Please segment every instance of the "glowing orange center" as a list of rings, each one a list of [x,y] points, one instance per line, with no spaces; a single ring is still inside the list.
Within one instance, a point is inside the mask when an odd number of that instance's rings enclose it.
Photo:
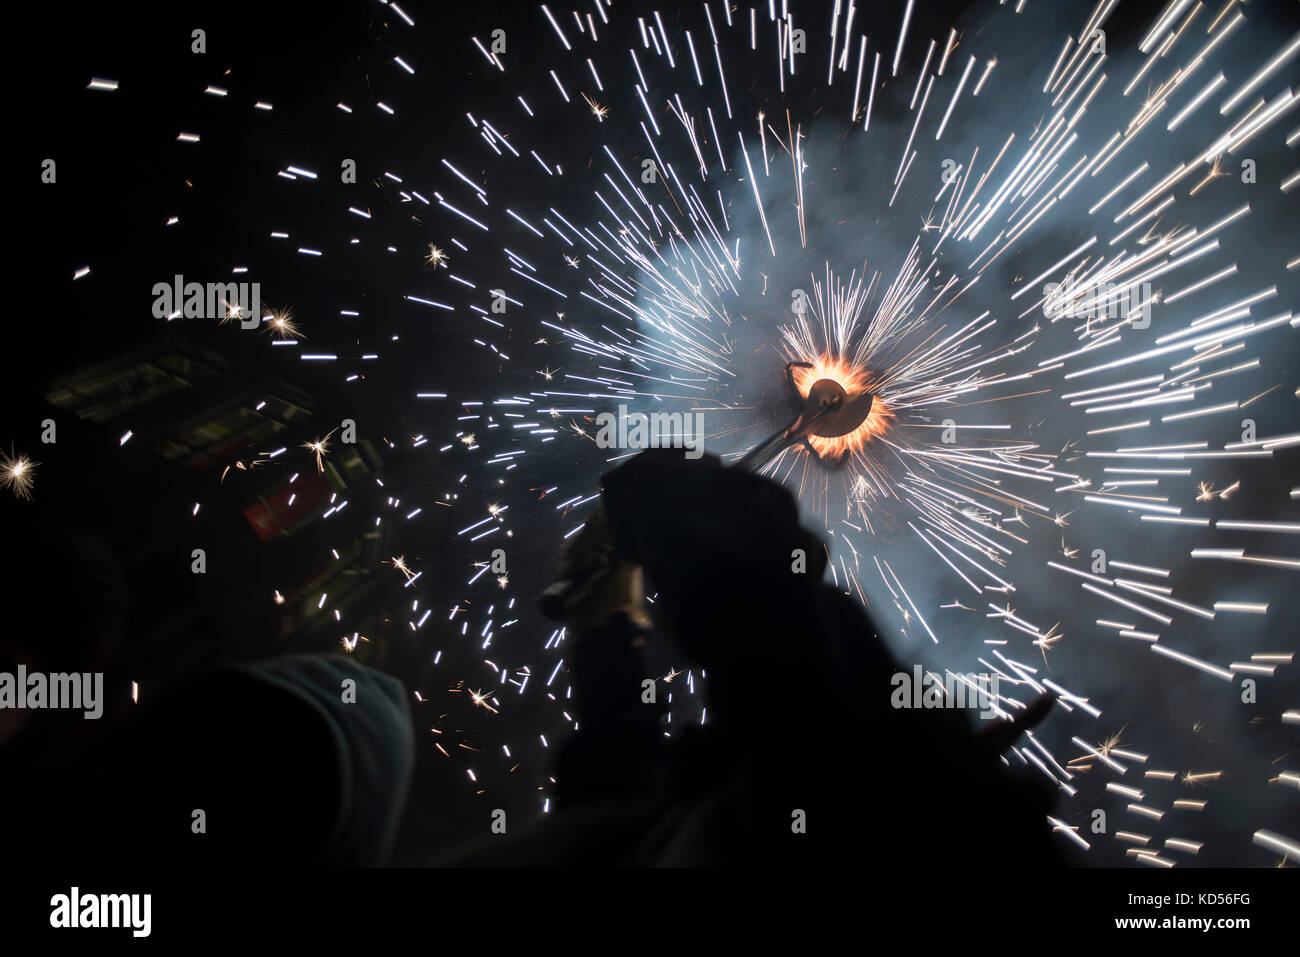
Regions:
[[[873,379],[868,370],[852,366],[842,359],[822,355],[813,360],[813,368],[794,367],[792,377],[800,396],[807,398],[813,384],[821,379],[832,379],[845,389],[850,398],[872,389]],[[820,456],[834,458],[844,453],[861,449],[873,438],[884,434],[894,415],[880,396],[876,394],[870,414],[857,429],[843,436],[830,438],[813,435],[808,441]]]

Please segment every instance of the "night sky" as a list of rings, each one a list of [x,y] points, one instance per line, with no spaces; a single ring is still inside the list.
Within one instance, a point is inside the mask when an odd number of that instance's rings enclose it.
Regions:
[[[676,66],[643,45],[637,16],[654,23],[650,5],[619,2],[581,34],[568,7],[553,6],[570,51],[535,4],[401,4],[414,26],[384,2],[145,4],[60,15],[58,48],[30,64],[12,95],[24,208],[10,228],[21,307],[9,317],[0,445],[39,462],[31,502],[0,494],[0,514],[25,586],[5,602],[30,645],[62,646],[84,618],[78,563],[66,568],[47,529],[72,528],[102,540],[123,568],[122,619],[102,657],[113,715],[129,712],[132,681],[144,699],[215,664],[294,650],[341,651],[344,638],[365,636],[350,653],[402,679],[411,693],[419,755],[396,862],[418,863],[464,839],[493,806],[530,821],[546,813],[556,748],[570,735],[564,646],[535,603],[616,454],[591,442],[593,414],[615,405],[706,412],[712,453],[739,454],[784,422],[781,325],[790,321],[790,292],[827,276],[880,271],[863,328],[918,237],[927,263],[949,199],[934,203],[945,158],[986,171],[1011,131],[1018,135],[981,195],[986,201],[1056,110],[1042,88],[1065,39],[1091,16],[1091,3],[917,3],[895,77],[890,76],[904,3],[864,4],[854,18],[848,67],[826,82],[831,2],[796,12],[809,46],[780,92],[774,26],[759,8],[759,51],[749,50],[748,6],[735,7],[733,29],[711,3],[734,121],[728,120],[703,4],[660,8]],[[1015,594],[967,588],[915,533],[916,460],[876,444],[862,453],[893,492],[854,511],[852,472],[827,474],[791,453],[776,470],[830,546],[838,584],[861,598],[900,663],[976,672],[1000,649],[1102,711],[1057,708],[1038,738],[1063,766],[1110,738],[1149,758],[1118,777],[1095,760],[1062,790],[1055,815],[1093,845],[1086,853],[1062,837],[1062,850],[1084,866],[1134,863],[1116,829],[1203,843],[1199,854],[1160,851],[1181,866],[1273,866],[1281,856],[1251,841],[1259,828],[1300,839],[1296,786],[1275,779],[1300,765],[1297,663],[1258,677],[1257,701],[1243,704],[1241,684],[1154,653],[1096,620],[1125,621],[1215,668],[1296,648],[1297,328],[1283,323],[1201,371],[1260,360],[1186,403],[1091,415],[1064,394],[1163,373],[1190,353],[1144,360],[1096,377],[1065,379],[1091,356],[1039,371],[1085,343],[1013,294],[1096,235],[1089,256],[1142,253],[1137,237],[1210,224],[1249,203],[1206,260],[1154,281],[1167,296],[1234,264],[1235,273],[1165,308],[1097,362],[1146,349],[1196,319],[1268,287],[1277,293],[1248,310],[1256,322],[1295,308],[1297,195],[1294,110],[1224,161],[1225,175],[1189,196],[1201,173],[1167,188],[1177,203],[1125,243],[1113,218],[1262,100],[1300,88],[1300,60],[1289,59],[1228,118],[1217,108],[1296,33],[1296,4],[1253,2],[1235,34],[1115,160],[1054,206],[961,297],[872,359],[881,368],[989,312],[1000,324],[978,342],[990,356],[1038,323],[1043,328],[997,368],[1034,377],[922,408],[906,421],[916,442],[934,443],[937,423],[1002,424],[1065,472],[1101,480],[1103,466],[1193,468],[1148,492],[1184,516],[1292,524],[1269,532],[1165,525],[1023,476],[1006,476],[1001,491],[1046,502],[1047,511],[1001,527],[1021,538],[995,574],[1015,581]],[[619,192],[652,155],[631,47],[645,75],[661,156],[698,195],[741,265],[732,291],[702,290],[730,319],[704,321],[721,348],[717,367],[649,365],[574,344],[639,342],[679,357],[686,352],[626,305],[651,310],[653,283],[610,249],[620,228],[597,194],[634,222]],[[1200,47],[1222,4],[1209,2],[1163,62],[1125,98],[1122,90],[1145,61],[1137,46],[1164,5],[1123,1],[1106,22],[1106,75],[1049,185],[1127,126],[1142,99]],[[196,282],[259,281],[267,308],[292,311],[297,344],[209,319],[154,319],[151,288],[179,273]],[[1170,571],[1152,580],[1184,603],[1267,603],[1267,613],[1187,614],[1150,601],[1168,627],[1090,593],[1047,561],[1088,572],[1098,547],[1113,560]],[[317,473],[308,443],[355,419],[362,465],[346,470],[347,449],[331,439],[332,495],[281,534],[260,538],[246,512]],[[1206,442],[1211,451],[1239,441],[1248,416],[1262,437],[1287,437],[1269,458],[1131,462],[1086,458],[1087,451]],[[304,412],[248,444],[223,445],[213,409],[249,408],[267,394],[295,396]],[[682,233],[652,222],[658,252],[692,258],[712,242],[675,185],[658,181],[650,193]],[[136,384],[112,376],[179,351],[204,367],[174,393],[131,407]],[[917,156],[890,204],[916,112],[910,105],[931,38],[942,54],[952,27],[960,38],[916,133]],[[1003,226],[994,223],[975,240],[946,239],[918,297],[917,313],[970,265]],[[791,159],[771,132],[762,173],[757,111],[784,137],[787,111],[803,133],[806,246],[800,241]],[[850,123],[860,34],[881,61],[869,132],[862,131],[869,80]],[[699,720],[706,684],[685,673],[671,685],[676,721]],[[99,375],[114,381],[98,421],[50,397],[81,392]],[[1273,566],[1193,558],[1193,548],[1233,548],[1282,560]],[[24,8],[10,41],[21,45],[50,27],[50,10]],[[1144,788],[1161,821],[1133,814],[1106,781]],[[1164,126],[1220,70],[1227,81],[1176,131]],[[670,105],[677,94],[695,120],[707,180]],[[1045,648],[989,611],[994,605],[1061,639]],[[1161,424],[1160,416],[1235,400],[1249,409]],[[737,131],[756,170],[776,257],[756,210]],[[976,64],[941,140],[934,134],[970,55]],[[1098,216],[1088,210],[1143,161],[1150,167]],[[798,721],[779,697],[792,674],[774,675],[773,721]],[[498,545],[509,555],[507,580],[481,568]],[[478,50],[505,29],[501,71]],[[591,254],[635,291],[620,302]],[[191,549],[205,548],[210,572],[190,575]],[[1111,816],[1108,834],[1087,832],[1095,807]],[[503,315],[485,311],[497,286],[511,299]],[[1086,433],[1149,418],[1141,432]],[[990,58],[998,59],[978,99],[970,94]],[[1178,798],[1208,802],[1198,814],[1172,809]],[[1256,161],[1257,182],[1240,181],[1243,157]],[[485,122],[519,152],[484,141]],[[206,53],[191,52],[193,29],[206,30]],[[38,178],[47,157],[58,163],[55,183]],[[41,443],[47,418],[57,421],[58,442]],[[690,62],[687,29],[699,56],[702,86]],[[343,161],[356,161],[356,183],[341,182]],[[1197,501],[1200,484],[1234,492]],[[1149,768],[1175,772],[1173,781],[1142,779]],[[114,91],[87,89],[93,77],[117,81]],[[581,94],[610,110],[599,123]],[[420,574],[409,586],[394,557]],[[976,432],[981,449],[1005,439]]]

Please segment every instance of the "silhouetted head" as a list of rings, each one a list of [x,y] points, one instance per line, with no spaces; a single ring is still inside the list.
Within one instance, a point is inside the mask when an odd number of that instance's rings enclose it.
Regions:
[[[692,662],[708,670],[710,687],[749,679],[818,655],[820,583],[827,561],[822,541],[800,526],[796,501],[786,489],[771,480],[743,471],[724,468],[714,455],[689,461],[678,450],[648,450],[609,474],[604,482],[604,500],[619,553],[644,567],[656,630],[672,640]]]

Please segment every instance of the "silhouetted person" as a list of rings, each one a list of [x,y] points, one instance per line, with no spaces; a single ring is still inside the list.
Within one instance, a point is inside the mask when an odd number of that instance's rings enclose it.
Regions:
[[[5,577],[17,601],[0,629],[0,673],[14,685],[16,676],[100,675],[94,707],[16,707],[0,699],[0,819],[7,821],[10,851],[58,866],[130,867],[274,864],[371,865],[386,863],[405,801],[414,759],[414,740],[405,688],[400,681],[339,654],[292,654],[204,669],[195,675],[148,683],[139,704],[131,701],[121,662],[128,639],[153,653],[155,672],[176,671],[195,650],[211,654],[237,629],[256,631],[257,614],[220,596],[176,601],[151,617],[117,554],[97,535],[59,517],[56,509],[9,504],[5,510],[6,529],[24,559]],[[161,647],[168,637],[184,647]]]
[[[481,841],[450,861],[485,864],[716,865],[828,865],[968,868],[973,876],[992,869],[1056,864],[1046,820],[1052,789],[1010,774],[998,754],[1051,707],[1046,698],[1027,709],[1015,725],[1003,721],[977,735],[966,718],[952,709],[894,709],[891,680],[900,669],[859,604],[821,581],[827,556],[820,540],[799,525],[796,502],[783,487],[747,472],[724,468],[710,455],[693,462],[674,450],[653,450],[631,459],[605,477],[601,506],[566,555],[563,577],[580,578],[590,567],[614,567],[567,621],[577,730],[558,757],[556,810],[530,832]],[[662,681],[654,704],[644,703],[643,680],[662,678],[644,660],[656,641],[669,644],[679,666],[688,665],[704,678],[707,722],[665,731]]]
[[[50,863],[112,867],[293,865],[370,866],[386,863],[405,802],[415,747],[402,683],[339,654],[297,654],[213,669],[141,706],[139,713],[105,735],[94,750],[61,767],[50,763],[43,777],[27,779],[5,797],[7,820],[24,822],[17,841],[28,841]]]

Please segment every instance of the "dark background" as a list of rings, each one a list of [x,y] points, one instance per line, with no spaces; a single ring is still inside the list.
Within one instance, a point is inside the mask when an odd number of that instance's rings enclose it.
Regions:
[[[484,544],[512,532],[510,589],[463,585],[486,555],[454,533],[487,515],[487,505],[541,498],[555,484],[577,496],[571,477],[599,475],[604,459],[588,442],[566,442],[541,468],[526,464],[502,486],[484,451],[459,443],[461,400],[485,401],[544,388],[529,364],[502,359],[477,337],[509,356],[537,353],[537,313],[491,328],[463,305],[476,300],[423,262],[430,241],[448,251],[451,269],[486,287],[500,265],[483,266],[478,231],[436,208],[403,199],[402,189],[435,192],[492,225],[491,246],[530,250],[528,232],[504,214],[511,165],[474,140],[465,114],[488,102],[493,120],[520,93],[539,115],[519,147],[602,162],[603,130],[547,120],[556,39],[535,9],[512,3],[406,5],[418,33],[378,3],[219,3],[21,9],[10,42],[37,52],[9,82],[20,210],[8,223],[10,282],[18,291],[5,329],[1,440],[40,461],[34,502],[0,501],[9,559],[23,568],[5,602],[30,646],[78,642],[71,632],[96,618],[94,599],[75,595],[87,570],[62,559],[44,531],[62,523],[101,538],[124,569],[123,619],[99,649],[118,710],[128,707],[130,681],[146,696],[218,662],[299,649],[338,650],[341,634],[364,633],[357,657],[399,676],[425,700],[414,701],[419,765],[396,860],[413,863],[480,831],[495,806],[529,819],[545,799],[552,745],[566,733],[563,705],[537,689],[558,657],[540,652],[550,627],[530,608],[576,515],[537,507]],[[329,432],[344,417],[354,418],[367,445],[358,471],[337,477],[347,510],[261,542],[242,512],[315,466],[301,444]],[[178,272],[198,281],[259,280],[268,305],[291,308],[307,339],[297,347],[268,347],[266,336],[204,321],[159,322],[150,315],[151,287]],[[180,392],[95,423],[49,404],[51,392],[178,352],[204,368]],[[282,424],[274,438],[215,453],[191,439],[216,410],[242,406],[265,391],[293,397],[305,413]],[[909,89],[929,38],[944,39],[953,21],[977,31],[987,4],[918,3],[899,80]],[[532,689],[493,715],[473,706],[458,683],[487,656],[508,670],[530,667]],[[559,209],[590,222],[602,214],[585,175],[548,179],[551,193],[520,210]],[[732,102],[751,104],[775,93],[769,73],[750,77],[745,40],[728,60]],[[902,5],[863,5],[854,26],[891,58]],[[1132,44],[1157,5],[1125,2],[1106,25],[1111,45]],[[507,73],[489,67],[467,37],[486,39],[498,25],[508,28]],[[444,157],[494,193],[491,209],[467,203],[468,191],[439,163]],[[486,653],[472,637],[487,618],[520,620]],[[417,593],[383,562],[398,554],[423,573]],[[283,445],[282,458],[250,473],[225,467]],[[343,623],[311,609],[322,589],[342,600]],[[803,10],[811,50],[823,51],[825,24]],[[876,104],[881,125],[906,115],[904,105],[881,97]],[[494,434],[475,431],[488,453],[511,448],[508,430]],[[274,174],[291,164],[316,171],[318,181],[287,181]],[[454,315],[409,303],[407,293],[458,305]],[[190,550],[207,549],[208,574],[189,574]],[[357,185],[337,182],[342,158],[357,160]],[[57,159],[58,184],[39,183],[40,162]],[[92,75],[120,82],[113,94],[86,90]],[[58,444],[40,445],[41,422],[56,420]],[[471,760],[477,781],[466,780],[463,748],[494,753]],[[644,141],[612,144],[639,165]],[[192,54],[190,30],[207,32],[207,53]],[[1266,573],[1270,595],[1291,587],[1285,575]],[[139,386],[127,377],[113,394],[126,403]],[[512,599],[517,609],[488,616],[482,606]],[[300,352],[336,354],[337,362],[299,362]],[[568,351],[557,342],[549,369],[570,363]],[[824,53],[806,59],[810,76],[825,72]],[[170,441],[186,447],[173,461],[156,452]],[[551,263],[538,276],[558,283],[565,267]],[[177,143],[180,130],[201,133],[201,144]],[[427,608],[434,612],[418,632],[407,626]],[[390,496],[424,509],[414,520]],[[202,95],[209,83],[229,90],[226,98]],[[454,234],[472,246],[465,254],[445,240]],[[325,251],[321,258],[297,255],[299,245]],[[448,400],[417,400],[422,391],[447,393]],[[416,69],[407,79],[394,54]]]

